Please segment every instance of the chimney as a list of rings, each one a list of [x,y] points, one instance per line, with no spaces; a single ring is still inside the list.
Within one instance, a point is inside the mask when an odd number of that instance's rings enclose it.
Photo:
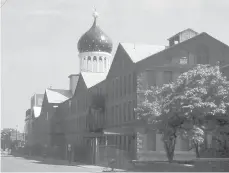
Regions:
[[[78,82],[79,76],[79,74],[72,74],[68,76],[69,80],[69,89],[73,95],[74,93]]]

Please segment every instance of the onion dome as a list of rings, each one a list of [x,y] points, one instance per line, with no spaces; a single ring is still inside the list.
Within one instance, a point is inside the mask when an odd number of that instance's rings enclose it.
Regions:
[[[113,45],[111,39],[98,27],[96,22],[98,15],[99,14],[95,11],[93,15],[94,19],[94,22],[91,28],[83,35],[81,37],[78,42],[78,49],[79,53],[88,52],[104,52],[111,53]]]

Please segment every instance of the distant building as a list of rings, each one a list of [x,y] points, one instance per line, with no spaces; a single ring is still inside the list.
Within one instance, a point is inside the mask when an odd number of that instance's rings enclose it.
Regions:
[[[35,119],[39,116],[41,111],[41,107],[43,100],[44,95],[42,94],[35,94],[31,97],[30,104],[30,110],[29,108],[26,112],[25,124],[24,129],[25,133],[26,145],[27,145],[31,146],[35,144],[34,143],[35,138],[33,134],[34,127],[34,123]]]
[[[34,131],[33,136],[35,137],[34,142],[34,143],[44,145],[50,146],[51,144],[51,121],[52,117],[60,103],[64,102],[64,101],[69,99],[72,95],[70,90],[66,90],[56,89],[47,88],[45,91],[44,96],[43,102],[42,102],[40,114],[36,119],[34,122]]]

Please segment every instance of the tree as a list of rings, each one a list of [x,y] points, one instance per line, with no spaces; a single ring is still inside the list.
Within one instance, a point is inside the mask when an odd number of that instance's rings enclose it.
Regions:
[[[142,86],[141,75],[138,81],[138,95],[144,95],[144,100],[140,103],[138,105],[136,112],[139,117],[156,126],[160,133],[162,133],[163,138],[162,138],[169,161],[173,160],[176,139],[178,135],[183,135],[187,134],[192,137],[196,150],[197,157],[199,157],[198,147],[202,140],[203,132],[210,128],[209,123],[206,119],[206,116],[219,117],[227,116],[226,111],[229,104],[229,83],[220,71],[219,66],[201,65],[197,65],[196,67],[180,75],[177,80],[169,84],[165,84],[161,87],[153,87],[146,91]]]

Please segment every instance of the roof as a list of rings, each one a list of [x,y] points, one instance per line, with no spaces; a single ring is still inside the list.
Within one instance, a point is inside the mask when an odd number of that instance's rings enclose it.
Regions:
[[[162,56],[163,58],[163,54],[168,53],[170,51],[178,49],[187,49],[187,51],[190,51],[186,48],[191,47],[197,45],[199,43],[203,44],[203,39],[206,44],[209,44],[209,49],[216,49],[214,45],[213,47],[211,44],[208,43],[213,42],[219,45],[219,46],[223,46],[225,47],[225,51],[229,52],[229,46],[219,40],[216,39],[210,35],[204,32],[202,32],[193,37],[182,42],[177,44],[175,44],[151,56],[146,58],[141,61],[138,62],[139,69],[142,69],[143,65],[144,67],[146,63],[145,61],[147,61],[152,58],[159,58],[157,57]],[[225,66],[224,68],[226,68]]]
[[[87,52],[104,52],[111,53],[112,51],[113,45],[112,41],[100,28],[97,24],[96,19],[96,17],[92,26],[85,34],[81,36],[78,42],[78,50],[80,53]]]
[[[79,76],[79,74],[71,74],[67,77],[69,78],[73,76]]]
[[[101,73],[85,72],[81,72],[82,76],[87,87],[88,88],[90,88],[95,85],[101,82],[106,79],[107,73]]]
[[[165,49],[166,48],[165,46],[153,45],[142,44],[126,43],[120,43],[120,44],[124,49],[130,57],[134,63],[135,63],[156,53]]]
[[[199,33],[190,28],[189,28],[187,29],[186,29],[182,31],[181,31],[167,39],[168,40],[169,40],[175,37],[176,36],[181,34],[182,33],[186,31],[190,31],[196,33],[194,34],[198,34]]]
[[[52,89],[48,88],[47,90],[46,88],[46,92],[47,98],[49,103],[61,103],[72,97],[71,91],[70,90],[56,89]]]
[[[36,118],[40,116],[41,111],[41,107],[38,107],[34,106],[33,109],[35,119]]]

